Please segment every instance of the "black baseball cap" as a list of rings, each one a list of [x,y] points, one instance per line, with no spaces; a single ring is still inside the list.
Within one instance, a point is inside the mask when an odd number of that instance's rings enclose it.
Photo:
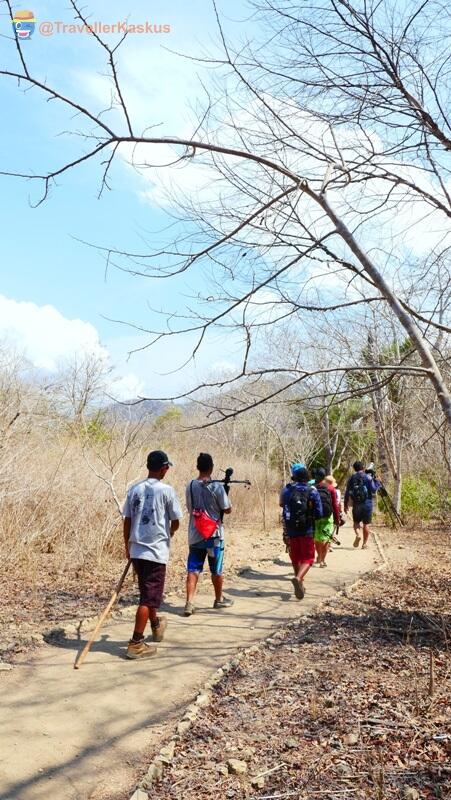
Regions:
[[[174,465],[170,461],[168,455],[163,451],[159,450],[155,450],[150,452],[147,457],[147,468],[150,470],[156,470],[160,469],[164,466],[170,466]]]
[[[316,475],[317,479],[321,480],[325,478],[326,476],[326,471],[323,467],[319,467],[316,471]]]

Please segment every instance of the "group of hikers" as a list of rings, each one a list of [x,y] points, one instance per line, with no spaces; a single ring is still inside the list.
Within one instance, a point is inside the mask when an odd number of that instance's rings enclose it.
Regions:
[[[175,490],[163,481],[172,464],[164,450],[150,451],[147,460],[148,477],[129,487],[123,509],[123,526],[126,557],[132,560],[137,577],[140,596],[133,634],[128,644],[126,656],[130,659],[148,658],[156,653],[156,647],[144,641],[144,631],[150,621],[153,643],[163,641],[167,621],[158,613],[162,602],[171,539],[178,529],[183,515]],[[304,463],[294,463],[291,470],[292,480],[280,493],[283,524],[283,535],[294,570],[292,581],[296,598],[301,599],[305,596],[304,578],[315,561],[315,550],[318,566],[325,567],[327,554],[340,525],[344,524],[340,493],[334,478],[322,468],[316,469],[312,478]],[[215,596],[213,608],[219,610],[233,606],[233,601],[223,595],[224,530],[223,516],[232,512],[231,504],[223,482],[212,478],[214,465],[211,454],[201,452],[197,459],[197,477],[188,483],[185,495],[186,506],[189,513],[185,616],[190,617],[195,611],[194,599],[199,578],[207,558]],[[362,462],[355,461],[353,475],[348,479],[344,499],[344,513],[348,510],[351,501],[355,536],[354,547],[358,547],[361,540],[360,524],[363,526],[363,549],[367,546],[374,497],[379,487],[372,470],[365,470]]]
[[[294,571],[293,584],[295,596],[302,600],[305,594],[304,578],[315,561],[321,568],[326,566],[326,557],[333,541],[339,544],[337,536],[339,528],[345,521],[341,505],[341,494],[333,475],[326,475],[326,470],[322,467],[315,469],[313,478],[304,464],[298,462],[292,466],[292,480],[282,491],[280,497],[284,530],[284,540],[288,550]],[[357,460],[353,465],[354,473],[347,482],[344,500],[344,513],[348,513],[350,501],[352,504],[352,513],[355,536],[354,547],[359,547],[361,540],[361,524],[363,536],[362,550],[367,547],[370,531],[369,526],[372,519],[373,499],[381,484],[376,480],[373,468],[365,471],[363,462]]]

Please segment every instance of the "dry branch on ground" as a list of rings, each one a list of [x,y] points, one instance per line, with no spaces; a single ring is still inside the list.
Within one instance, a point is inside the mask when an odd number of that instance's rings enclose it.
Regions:
[[[431,545],[426,533],[416,544],[417,562],[375,575],[359,585],[349,598],[335,599],[266,646],[258,654],[247,654],[215,690],[212,706],[203,711],[187,736],[178,744],[173,762],[154,789],[159,800],[178,800],[190,796],[201,798],[313,798],[317,797],[390,800],[394,798],[446,798],[451,790],[450,665],[451,616],[449,612],[451,566],[438,559],[425,564],[420,561]],[[246,762],[241,775],[230,768],[230,759]]]

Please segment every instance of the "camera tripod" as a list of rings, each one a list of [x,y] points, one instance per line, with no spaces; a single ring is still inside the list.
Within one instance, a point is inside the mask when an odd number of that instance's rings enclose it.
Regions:
[[[378,493],[381,499],[384,510],[387,514],[394,528],[398,525],[401,527],[405,526],[401,516],[397,510],[394,504],[383,483],[380,482],[380,486],[378,490]]]

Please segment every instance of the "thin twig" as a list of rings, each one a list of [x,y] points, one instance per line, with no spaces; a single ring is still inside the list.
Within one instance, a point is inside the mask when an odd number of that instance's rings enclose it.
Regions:
[[[287,764],[283,762],[282,763],[272,768],[262,772],[255,776],[255,778],[259,778],[270,774],[286,766],[287,766]]]

